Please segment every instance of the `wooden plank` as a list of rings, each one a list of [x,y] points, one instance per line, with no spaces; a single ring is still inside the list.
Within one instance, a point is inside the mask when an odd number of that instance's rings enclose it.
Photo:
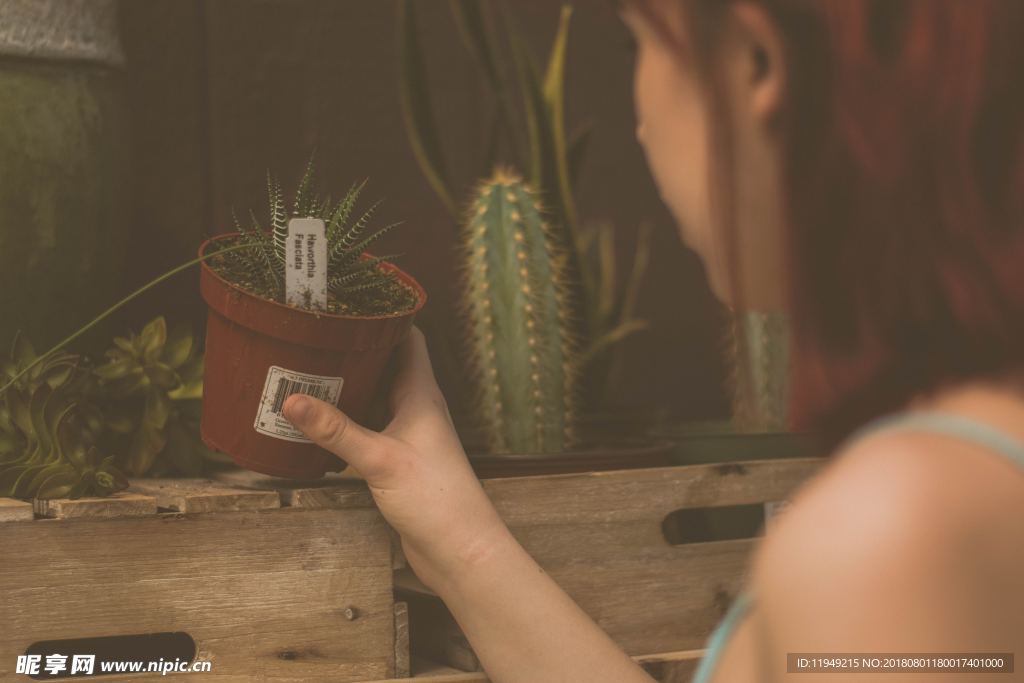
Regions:
[[[0,681],[12,677],[17,655],[35,641],[173,631],[185,631],[195,640],[202,659],[213,661],[211,681],[273,680],[298,682],[308,680],[362,681],[394,676],[395,638],[390,549],[386,525],[376,510],[276,510],[157,516],[79,521],[73,524],[45,523],[0,525],[0,547],[31,549],[5,555],[0,587],[4,628],[0,630]]]
[[[639,656],[634,658],[653,678],[661,683],[689,683],[705,651],[701,650],[688,650]],[[482,672],[460,672],[440,664],[414,657],[413,678],[427,680],[431,683],[487,683],[490,679]],[[378,681],[374,683],[393,683],[390,681]]]
[[[29,521],[34,519],[33,503],[10,498],[0,498],[0,522]]]
[[[407,678],[411,676],[410,659],[409,620],[408,604],[404,602],[396,602],[394,606],[395,624],[395,678]]]
[[[219,484],[209,479],[144,479],[132,480],[129,490],[154,497],[159,507],[183,513],[196,513],[272,509],[280,507],[281,503],[279,494],[275,491],[265,491],[230,488]]]
[[[819,458],[794,458],[728,463],[528,477],[485,479],[482,484],[507,523],[513,525],[520,522],[534,524],[574,521],[619,521],[643,519],[681,509],[734,505],[784,500],[802,483],[815,473],[824,462]]]
[[[107,497],[86,497],[73,500],[69,499],[33,500],[34,514],[47,518],[68,520],[73,519],[93,519],[155,515],[157,511],[157,500],[151,496],[122,491]]]
[[[373,499],[364,480],[357,478],[350,473],[329,474],[321,479],[309,480],[293,480],[278,478],[240,469],[216,473],[213,478],[219,482],[235,488],[278,492],[282,505],[312,509],[345,509],[375,507]]]

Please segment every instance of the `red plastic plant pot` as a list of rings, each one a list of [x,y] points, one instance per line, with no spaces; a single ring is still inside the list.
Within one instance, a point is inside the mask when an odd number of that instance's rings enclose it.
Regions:
[[[343,316],[299,309],[249,294],[221,277],[203,261],[200,278],[201,293],[208,306],[201,434],[205,445],[229,455],[240,466],[269,475],[293,478],[320,478],[329,470],[343,469],[343,464],[333,455],[313,444],[283,417],[280,406],[291,393],[308,393],[333,403],[357,422],[364,419],[394,348],[407,336],[415,315],[426,302],[426,292],[412,277],[390,264],[382,264],[413,290],[418,301],[410,311],[390,316],[372,317]],[[212,242],[236,236],[230,233],[205,241],[198,250],[201,257]]]

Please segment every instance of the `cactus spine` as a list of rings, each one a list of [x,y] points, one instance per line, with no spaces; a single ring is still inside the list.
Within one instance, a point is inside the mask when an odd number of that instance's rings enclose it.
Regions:
[[[469,354],[474,366],[480,421],[492,452],[547,453],[560,452],[571,445],[573,433],[573,410],[576,375],[575,348],[569,330],[564,261],[542,216],[536,193],[511,171],[498,168],[491,179],[482,183],[469,210],[463,233],[465,252],[465,305],[469,326]]]

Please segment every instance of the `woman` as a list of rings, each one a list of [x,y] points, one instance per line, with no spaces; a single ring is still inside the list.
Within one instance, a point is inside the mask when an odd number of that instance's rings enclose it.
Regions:
[[[786,311],[793,322],[795,427],[817,430],[838,446],[827,469],[804,489],[756,554],[747,588],[710,642],[698,679],[738,683],[784,679],[787,652],[1024,652],[1024,206],[1024,3],[1013,0],[636,0],[621,11],[638,45],[635,79],[637,132],[660,190],[686,242],[702,256],[717,296],[731,306]],[[402,364],[392,395],[393,422],[380,435],[353,423],[332,407],[307,397],[291,396],[284,410],[291,421],[366,477],[381,511],[400,534],[408,561],[420,578],[446,601],[494,681],[640,681],[649,679],[524,552],[499,519],[470,468],[434,379],[422,336],[416,331],[402,349]],[[927,679],[969,681],[967,673]]]

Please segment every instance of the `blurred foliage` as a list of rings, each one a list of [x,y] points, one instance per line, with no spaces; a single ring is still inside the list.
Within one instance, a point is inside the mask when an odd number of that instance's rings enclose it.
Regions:
[[[127,475],[179,473],[190,477],[203,473],[209,453],[197,435],[202,392],[203,357],[188,326],[176,326],[169,334],[164,318],[157,317],[136,334],[115,338],[101,365],[74,353],[61,351],[39,358],[26,336],[17,334],[9,357],[1,361],[4,388],[0,394],[0,495],[24,498],[73,498],[106,495],[128,487]]]

